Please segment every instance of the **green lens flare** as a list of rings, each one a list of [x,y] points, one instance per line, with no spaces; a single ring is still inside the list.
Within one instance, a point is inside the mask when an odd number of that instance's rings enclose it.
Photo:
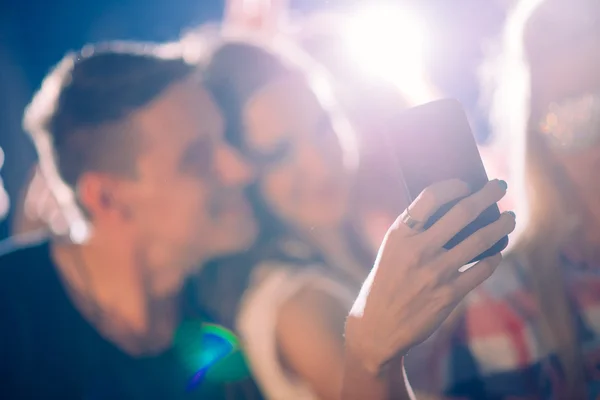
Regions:
[[[183,322],[175,335],[175,348],[179,357],[187,371],[192,375],[189,384],[189,389],[192,389],[203,383],[230,383],[240,381],[246,378],[250,375],[249,369],[238,338],[233,332],[219,325],[206,323],[192,320]]]

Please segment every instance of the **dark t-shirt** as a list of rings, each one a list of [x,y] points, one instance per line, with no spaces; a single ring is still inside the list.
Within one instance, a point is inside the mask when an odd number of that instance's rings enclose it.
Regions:
[[[172,348],[157,356],[135,358],[128,355],[110,342],[104,339],[73,305],[65,290],[50,256],[50,245],[46,242],[25,247],[0,249],[0,399],[88,399],[92,400],[151,399],[223,399],[256,397],[252,395],[235,394],[240,388],[204,385],[189,391],[189,381],[196,371],[186,370],[177,350]],[[249,393],[246,388],[241,393]]]

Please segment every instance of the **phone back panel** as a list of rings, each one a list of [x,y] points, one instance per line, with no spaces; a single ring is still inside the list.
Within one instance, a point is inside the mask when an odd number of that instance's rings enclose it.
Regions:
[[[402,113],[389,125],[388,136],[390,148],[400,170],[408,194],[412,202],[427,187],[437,182],[452,179],[459,179],[469,184],[473,192],[480,190],[489,181],[465,112],[458,100],[444,99],[413,108]],[[445,247],[450,249],[481,228],[497,220],[501,216],[496,204],[486,210],[472,223],[455,236]],[[506,236],[490,249],[473,260],[474,262],[502,251],[509,244]],[[453,202],[443,207],[427,221],[425,228],[429,227],[442,217],[457,202]]]

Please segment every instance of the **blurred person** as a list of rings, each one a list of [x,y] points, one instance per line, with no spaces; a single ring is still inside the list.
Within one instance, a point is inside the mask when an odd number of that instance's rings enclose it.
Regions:
[[[211,303],[217,319],[226,321],[240,333],[251,367],[267,398],[285,399],[312,398],[335,398],[339,395],[342,373],[344,321],[354,298],[373,264],[375,255],[349,210],[349,198],[352,181],[351,152],[343,148],[352,138],[340,138],[340,122],[335,112],[327,107],[310,84],[304,70],[284,54],[245,41],[225,41],[218,45],[207,66],[207,86],[220,106],[228,123],[226,137],[258,171],[258,179],[248,192],[260,225],[258,241],[248,252],[217,261],[203,270],[203,304]],[[317,368],[309,358],[298,357],[303,353],[312,357],[320,353],[323,364]],[[238,298],[228,302],[218,299],[218,293],[238,293]],[[341,295],[344,307],[326,306],[330,295],[338,302]]]
[[[241,189],[251,180],[251,170],[222,139],[224,121],[198,77],[195,68],[176,55],[162,55],[158,46],[127,43],[110,43],[67,55],[48,76],[26,111],[24,123],[36,146],[43,174],[62,208],[78,206],[89,228],[87,237],[82,236],[81,221],[70,215],[70,240],[61,238],[15,246],[5,242],[0,260],[0,398],[77,399],[87,398],[116,399],[185,398],[189,375],[198,372],[185,370],[172,336],[181,319],[204,317],[198,307],[189,308],[183,288],[186,277],[204,260],[244,248],[254,239],[255,225]],[[76,196],[71,203],[62,191],[67,186]],[[218,390],[207,397],[221,398]]]
[[[216,320],[225,321],[240,334],[254,377],[268,399],[338,399],[344,382],[344,398],[395,398],[407,395],[402,390],[387,392],[388,384],[368,369],[361,369],[363,357],[377,357],[378,351],[362,353],[347,373],[344,362],[349,359],[343,343],[345,321],[352,302],[373,261],[358,227],[349,225],[348,195],[352,172],[343,161],[348,159],[343,144],[351,142],[341,130],[340,116],[332,105],[311,84],[308,60],[288,48],[280,53],[242,41],[225,42],[214,52],[207,69],[207,84],[224,113],[228,123],[226,138],[244,154],[258,172],[258,180],[249,193],[259,220],[260,232],[258,240],[249,251],[215,261],[202,271],[200,297],[207,310]],[[397,315],[391,316],[376,310],[389,306],[373,299],[374,319],[356,311],[356,319],[361,327],[356,342],[370,343],[369,335],[378,331],[376,346],[386,346],[384,329],[377,329],[378,324],[395,324],[405,319]],[[394,249],[385,275],[411,267],[412,249],[401,244],[409,231],[398,221],[388,235],[384,248],[401,246],[408,253],[399,255]],[[386,302],[407,302],[400,313],[429,312],[413,304],[428,290],[413,292],[408,286],[418,287],[419,278],[394,281],[398,292],[386,294]],[[434,188],[435,195],[419,207],[433,207],[439,200],[443,203],[464,190],[464,185],[453,183]],[[475,209],[498,200],[505,194],[502,185],[492,181],[484,191],[486,195],[475,202]],[[421,330],[407,323],[404,334],[411,338]],[[449,229],[461,223],[448,219],[436,229]],[[405,389],[401,365],[392,372],[400,379],[400,387]],[[510,228],[511,216],[506,216],[496,227]],[[238,293],[237,297],[225,302],[220,293]],[[376,278],[377,266],[365,285],[367,289]],[[396,353],[392,345],[385,357],[393,358]],[[369,382],[386,386],[367,390]],[[430,254],[439,254],[434,240]],[[483,263],[491,266],[497,261],[495,257]],[[377,298],[377,290],[368,294]],[[354,377],[344,381],[344,374]],[[430,211],[422,209],[425,218]],[[363,298],[356,307],[364,306]],[[423,257],[423,264],[431,260]]]
[[[597,275],[600,258],[600,189],[597,173],[600,162],[600,64],[599,29],[600,5],[597,1],[523,0],[517,5],[507,23],[504,54],[494,59],[498,67],[492,114],[500,142],[515,153],[515,186],[523,188],[525,222],[517,242],[498,273],[467,298],[461,313],[422,346],[413,350],[407,362],[408,375],[418,388],[442,395],[464,399],[596,399],[600,394],[599,366],[600,354],[600,282]]]

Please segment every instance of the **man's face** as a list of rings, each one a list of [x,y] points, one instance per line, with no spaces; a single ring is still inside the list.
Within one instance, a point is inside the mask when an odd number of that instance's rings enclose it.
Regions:
[[[191,80],[174,85],[168,89],[155,101],[132,116],[132,124],[142,138],[141,149],[137,162],[137,179],[122,183],[120,191],[129,204],[130,216],[127,223],[132,227],[138,244],[152,266],[162,268],[188,268],[199,264],[208,258],[242,250],[251,244],[255,235],[255,223],[243,193],[243,188],[251,181],[252,174],[248,167],[236,152],[222,140],[224,123],[218,110],[207,93]]]

